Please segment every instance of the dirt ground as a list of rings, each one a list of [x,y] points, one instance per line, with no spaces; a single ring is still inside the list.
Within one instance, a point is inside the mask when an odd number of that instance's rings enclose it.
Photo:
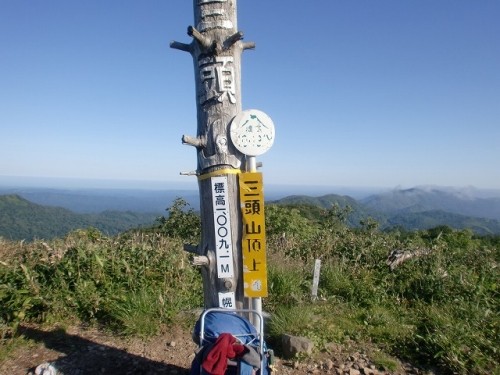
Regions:
[[[95,329],[88,329],[80,327],[43,329],[33,326],[26,326],[21,328],[22,334],[31,341],[29,345],[16,348],[5,361],[0,364],[0,375],[19,375],[34,374],[37,366],[49,362],[63,374],[112,374],[185,374],[189,371],[196,347],[192,340],[189,332],[178,331],[165,333],[145,340],[138,338],[124,338],[110,335]]]
[[[37,375],[62,375],[109,374],[113,375],[138,374],[174,374],[181,375],[188,374],[197,348],[191,337],[191,332],[181,329],[170,331],[148,339],[117,337],[97,330],[79,327],[42,329],[36,326],[22,326],[21,331],[30,344],[18,347],[11,352],[7,359],[0,363],[0,375],[21,375],[34,374],[37,367],[43,364],[51,364],[58,372],[42,372],[38,369]],[[287,361],[276,357],[275,368],[272,374],[298,375],[313,374],[366,374],[368,370],[354,366],[352,355],[338,348],[320,357],[304,359],[300,361]],[[375,369],[369,374],[422,374],[415,369],[402,366],[396,371],[390,372]]]

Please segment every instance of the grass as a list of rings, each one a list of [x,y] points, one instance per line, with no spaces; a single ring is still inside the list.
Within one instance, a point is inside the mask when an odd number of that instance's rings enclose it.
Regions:
[[[441,373],[472,374],[491,374],[500,372],[500,352],[498,346],[500,320],[498,291],[500,247],[497,240],[474,237],[467,231],[447,231],[444,235],[431,238],[426,231],[409,233],[405,237],[382,233],[345,230],[340,233],[332,233],[335,239],[326,238],[324,252],[314,249],[322,260],[319,291],[322,301],[312,305],[299,279],[310,281],[313,268],[313,260],[301,257],[302,263],[300,267],[292,261],[280,262],[278,267],[270,272],[270,279],[282,281],[287,285],[271,290],[282,295],[270,297],[266,307],[273,312],[275,323],[270,326],[271,334],[277,335],[281,332],[289,332],[312,339],[320,350],[330,342],[345,344],[352,341],[372,343],[380,349],[376,360],[378,365],[392,371],[392,358],[397,357],[426,367],[439,369]],[[407,261],[391,272],[385,264],[386,255],[394,248],[423,248],[433,248],[430,253]],[[290,296],[302,296],[292,301]],[[278,254],[280,249],[271,249]],[[287,248],[288,255],[294,253]],[[270,261],[274,259],[275,254],[270,256]]]
[[[114,330],[126,335],[134,335],[146,337],[156,335],[159,331],[159,326],[157,322],[161,321],[166,310],[165,301],[160,293],[151,293],[151,290],[142,290],[128,293],[123,300],[118,300],[114,301],[108,306],[109,314],[109,318],[114,324]]]
[[[268,238],[268,275],[269,297],[264,300],[264,309],[273,316],[265,330],[271,342],[278,342],[281,334],[286,333],[309,337],[320,351],[330,343],[372,345],[378,349],[373,352],[373,359],[379,367],[394,371],[396,358],[438,370],[444,374],[492,374],[500,372],[500,352],[498,345],[500,318],[498,282],[499,278],[500,239],[473,237],[469,231],[447,231],[437,236],[429,231],[406,233],[385,233],[374,230],[350,229],[335,223],[331,226],[310,222],[311,228],[306,227],[307,220],[300,219],[299,227],[307,236],[282,235],[294,217],[281,213],[279,208],[273,211],[274,217],[283,219],[283,226]],[[65,238],[48,242],[36,241],[30,244],[0,240],[0,337],[2,341],[0,356],[5,356],[16,342],[15,334],[18,324],[29,322],[79,321],[103,327],[121,335],[149,336],[156,334],[161,327],[176,324],[192,324],[191,317],[184,312],[203,305],[200,270],[190,266],[188,256],[182,248],[183,240],[176,235],[184,230],[133,232],[114,237],[105,237],[94,229],[76,231]],[[397,248],[412,250],[424,247],[433,248],[429,254],[407,260],[391,272],[385,262],[390,250]],[[310,293],[315,257],[322,260],[318,301],[312,303]],[[178,211],[175,222],[192,226],[192,212],[187,221]],[[189,233],[190,242],[197,232]]]
[[[396,371],[398,364],[397,360],[391,356],[383,352],[379,351],[376,351],[372,353],[371,357],[374,363],[377,368],[385,369],[389,371]]]
[[[0,316],[2,331],[15,329],[15,325],[24,321],[43,321],[61,319],[77,320],[110,327],[122,333],[148,335],[155,333],[159,326],[173,322],[181,311],[201,305],[201,281],[196,269],[184,266],[189,263],[180,241],[155,234],[129,234],[115,238],[98,237],[94,231],[89,232],[79,231],[65,239],[46,246],[39,242],[28,245],[11,246],[12,254],[7,261],[3,261],[0,271],[0,301],[3,307]],[[179,288],[179,285],[191,285],[195,288]]]
[[[25,338],[21,336],[13,336],[8,339],[0,339],[0,363],[9,357],[10,354],[15,352],[17,348],[27,347],[31,347],[35,345],[33,341]]]

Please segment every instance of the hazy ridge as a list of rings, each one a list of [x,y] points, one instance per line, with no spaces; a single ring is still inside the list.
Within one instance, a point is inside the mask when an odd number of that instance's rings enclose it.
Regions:
[[[133,189],[67,189],[45,188],[0,188],[0,194],[7,195],[17,195],[34,203],[42,205],[62,207],[77,213],[98,213],[109,210],[118,211],[130,211],[144,213],[163,213],[177,197],[181,197],[193,206],[198,206],[198,192],[193,190],[155,190]]]
[[[69,189],[22,187],[0,187],[0,236],[12,239],[52,238],[65,235],[69,231],[80,228],[95,227],[104,233],[112,235],[128,229],[142,225],[151,225],[156,217],[166,214],[166,210],[176,198],[184,198],[196,211],[199,206],[198,191],[186,189],[158,190],[134,189]],[[471,188],[460,189],[425,186],[408,189],[397,188],[355,198],[346,194],[327,194],[316,196],[312,195],[318,191],[311,187],[306,190],[309,195],[287,194],[301,188],[297,187],[272,188],[266,193],[267,203],[316,206],[326,210],[335,204],[341,207],[349,206],[352,210],[348,218],[349,225],[357,227],[362,219],[370,217],[377,221],[382,229],[401,227],[409,230],[427,229],[441,225],[446,225],[456,229],[468,228],[479,234],[500,234],[500,193]]]
[[[277,204],[298,205],[312,205],[326,209],[335,204],[342,208],[348,206],[352,209],[347,222],[352,226],[358,226],[361,219],[370,217],[378,221],[382,229],[401,227],[408,230],[429,229],[443,224],[456,229],[470,229],[479,234],[500,234],[500,197],[495,196],[483,198],[486,194],[476,190],[440,189],[436,187],[419,187],[410,189],[396,189],[371,195],[365,198],[356,200],[351,197],[332,194],[315,197],[302,195],[290,196],[273,202]]]
[[[92,214],[78,214],[62,207],[44,206],[29,201],[17,195],[0,195],[0,236],[10,240],[18,240],[51,239],[64,236],[71,231],[78,229],[95,228],[107,235],[114,235],[124,231],[144,225],[152,225],[157,217],[156,213],[142,213],[127,211],[114,211],[110,210]]]

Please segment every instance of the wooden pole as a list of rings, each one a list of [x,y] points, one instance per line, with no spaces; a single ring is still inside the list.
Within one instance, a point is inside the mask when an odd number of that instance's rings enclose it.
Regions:
[[[188,246],[186,250],[195,252],[194,264],[202,266],[205,308],[216,307],[244,308],[242,276],[241,241],[242,229],[237,175],[245,168],[245,156],[235,148],[230,139],[229,129],[232,119],[242,111],[241,98],[241,57],[243,50],[255,47],[254,43],[246,43],[242,41],[243,33],[237,29],[237,0],[193,0],[194,18],[194,26],[188,26],[187,33],[192,39],[190,45],[174,41],[169,45],[173,48],[190,53],[193,59],[195,78],[197,117],[197,136],[184,135],[181,142],[196,148],[198,185],[200,194],[200,211],[202,226],[201,243],[194,249]]]

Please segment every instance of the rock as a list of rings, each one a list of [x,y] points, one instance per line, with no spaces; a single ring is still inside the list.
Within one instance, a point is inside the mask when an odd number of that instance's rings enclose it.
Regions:
[[[54,364],[48,363],[43,363],[36,367],[35,371],[35,375],[61,375],[62,373],[58,371]]]
[[[306,367],[308,372],[312,372],[316,367],[316,366],[312,364],[308,364]]]
[[[331,370],[333,368],[334,364],[332,360],[330,359],[328,359],[323,365],[326,370]]]
[[[300,337],[284,334],[282,337],[282,345],[283,353],[285,357],[290,358],[295,357],[297,354],[302,353],[311,354],[313,349],[314,345],[310,340],[304,337]]]
[[[349,375],[361,375],[360,371],[356,369],[352,368],[350,369],[349,370]]]

